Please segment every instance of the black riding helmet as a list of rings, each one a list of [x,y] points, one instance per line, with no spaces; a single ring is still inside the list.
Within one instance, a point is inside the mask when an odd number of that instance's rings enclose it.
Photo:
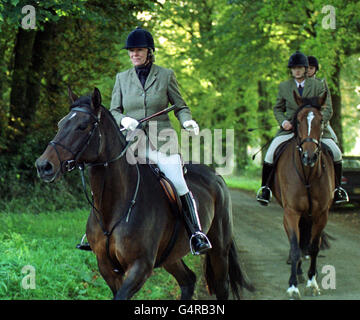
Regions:
[[[131,32],[127,38],[126,43],[124,47],[124,49],[137,48],[151,48],[154,52],[155,50],[154,41],[152,36],[151,33],[146,30],[141,28],[142,27],[137,27],[136,29]]]
[[[309,64],[308,59],[304,54],[298,51],[295,52],[297,53],[292,54],[289,59],[288,64],[288,68],[290,68],[298,66],[303,66],[306,68],[308,68]]]
[[[314,66],[316,69],[317,72],[319,69],[318,59],[317,61],[316,57],[312,56],[311,56],[306,57],[308,58],[308,61],[310,66]]]

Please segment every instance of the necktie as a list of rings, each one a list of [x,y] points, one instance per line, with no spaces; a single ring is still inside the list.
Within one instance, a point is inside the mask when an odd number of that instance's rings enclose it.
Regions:
[[[300,96],[302,96],[303,90],[303,88],[300,84],[298,87],[298,90],[300,94]]]

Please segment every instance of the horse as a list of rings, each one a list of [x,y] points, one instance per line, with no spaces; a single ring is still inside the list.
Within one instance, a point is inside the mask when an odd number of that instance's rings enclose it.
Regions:
[[[322,122],[321,106],[326,102],[326,91],[321,97],[302,98],[293,91],[294,99],[299,107],[294,116],[292,122],[294,130],[294,136],[280,156],[277,165],[272,189],[275,197],[284,210],[283,224],[290,244],[290,259],[291,269],[287,294],[290,299],[300,299],[301,295],[297,285],[305,280],[301,267],[301,251],[308,250],[310,257],[310,266],[308,272],[308,279],[305,290],[305,294],[315,296],[320,294],[320,290],[316,280],[316,262],[320,244],[320,239],[327,222],[329,210],[333,200],[333,191],[335,187],[335,180],[333,163],[331,155],[321,146]]]
[[[175,278],[181,289],[181,299],[192,299],[197,275],[184,263],[183,258],[189,251],[189,240],[182,219],[170,253],[166,252],[173,237],[176,224],[178,219],[157,178],[147,164],[133,163],[127,160],[130,149],[127,148],[129,143],[121,132],[111,113],[101,103],[101,93],[96,87],[91,95],[79,97],[69,89],[69,96],[72,103],[69,113],[58,123],[58,132],[35,163],[40,178],[47,182],[57,181],[62,175],[78,166],[82,170],[88,168],[89,181],[93,197],[92,206],[86,228],[86,235],[91,248],[96,256],[100,273],[113,293],[113,299],[131,299],[135,293],[139,291],[155,267],[162,267]],[[254,288],[243,269],[238,257],[232,231],[232,205],[229,191],[223,179],[207,166],[200,164],[187,164],[186,182],[193,194],[198,207],[201,224],[213,247],[206,254],[204,261],[205,278],[210,296],[214,293],[217,299],[224,300],[229,298],[230,286],[234,298],[240,299],[244,287],[253,292]]]

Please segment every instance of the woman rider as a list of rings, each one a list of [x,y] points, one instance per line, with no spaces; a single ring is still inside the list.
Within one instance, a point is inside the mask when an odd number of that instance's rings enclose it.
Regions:
[[[154,64],[154,53],[155,49],[153,37],[148,31],[138,27],[128,35],[124,49],[127,49],[133,67],[116,75],[116,81],[113,90],[110,110],[119,126],[122,126],[131,133],[138,127],[138,120],[162,110],[167,107],[169,103],[176,106],[175,115],[183,127],[189,131],[193,131],[198,135],[199,127],[192,118],[190,110],[184,101],[179,91],[175,75],[173,71]],[[202,232],[195,202],[184,178],[181,159],[177,146],[177,137],[167,114],[156,117],[157,132],[168,132],[167,136],[172,136],[173,144],[168,155],[162,151],[166,145],[165,139],[159,139],[158,134],[151,130],[148,122],[142,129],[146,136],[146,148],[144,153],[147,160],[157,164],[159,168],[174,185],[181,199],[184,214],[188,217],[192,225],[187,227],[190,239],[190,247],[193,254],[203,254],[212,247],[206,235]],[[174,134],[169,133],[170,129]]]

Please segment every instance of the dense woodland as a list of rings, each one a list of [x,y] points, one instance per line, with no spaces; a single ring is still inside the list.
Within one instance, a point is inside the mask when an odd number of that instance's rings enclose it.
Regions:
[[[30,191],[31,186],[38,183],[34,163],[56,131],[58,122],[68,111],[69,103],[66,90],[69,84],[78,95],[88,94],[96,85],[102,93],[104,106],[109,107],[116,73],[131,67],[126,50],[122,49],[128,33],[139,25],[151,31],[155,40],[156,63],[175,71],[184,98],[201,128],[235,129],[236,173],[242,173],[252,164],[251,155],[273,137],[277,129],[272,110],[279,83],[289,77],[287,62],[290,55],[297,50],[317,57],[320,62],[319,78],[326,78],[331,92],[334,112],[331,124],[338,136],[342,150],[346,153],[353,152],[360,127],[360,1],[320,0],[309,1],[271,0],[255,1],[233,0],[154,0],[111,0],[107,1],[89,0],[3,0],[0,6],[0,199],[7,200]],[[21,25],[26,14],[21,11],[25,5],[32,5],[36,11],[36,29],[26,29]],[[260,128],[249,133],[251,127]]]

